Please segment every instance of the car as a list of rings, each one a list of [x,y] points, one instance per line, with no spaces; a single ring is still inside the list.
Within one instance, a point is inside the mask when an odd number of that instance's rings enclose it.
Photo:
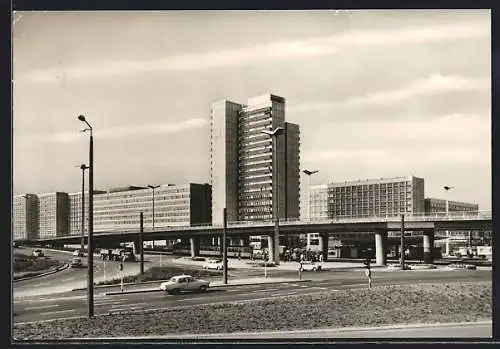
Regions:
[[[32,256],[37,257],[43,257],[44,255],[42,250],[40,249],[34,249],[32,252]]]
[[[85,256],[84,251],[83,251],[79,249],[78,249],[74,251],[73,254],[74,257],[83,257]]]
[[[206,291],[209,287],[209,281],[197,279],[190,275],[179,275],[172,277],[167,281],[160,284],[160,289],[165,292],[169,294],[177,294],[184,291]]]
[[[208,260],[207,263],[203,264],[203,268],[209,270],[207,269],[223,270],[224,268],[224,266],[222,260],[218,259],[211,259],[213,260]]]
[[[322,268],[320,264],[317,264],[313,262],[308,261],[304,261],[300,264],[299,269],[301,271],[320,271]]]
[[[82,260],[79,258],[74,258],[71,260],[71,264],[70,264],[72,268],[76,268],[84,266],[83,265]]]
[[[19,242],[14,241],[13,244],[13,248],[20,248],[20,246]]]

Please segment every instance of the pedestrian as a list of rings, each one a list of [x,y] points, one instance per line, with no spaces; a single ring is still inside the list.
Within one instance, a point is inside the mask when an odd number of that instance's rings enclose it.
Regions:
[[[238,253],[238,260],[241,260],[241,250],[239,250]]]
[[[371,289],[372,281],[372,276],[371,272],[370,263],[368,262],[365,270],[365,274],[368,279],[368,288]]]
[[[319,262],[322,263],[323,261],[323,255],[321,252],[319,255]]]

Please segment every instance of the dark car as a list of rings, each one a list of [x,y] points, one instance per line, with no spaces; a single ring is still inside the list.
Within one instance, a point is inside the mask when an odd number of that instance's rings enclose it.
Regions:
[[[84,266],[83,265],[82,260],[79,258],[73,258],[70,265],[71,265],[72,268],[76,268]]]

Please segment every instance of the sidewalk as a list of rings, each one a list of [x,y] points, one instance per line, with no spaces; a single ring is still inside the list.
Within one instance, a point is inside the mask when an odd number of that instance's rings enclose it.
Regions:
[[[326,270],[331,269],[364,268],[364,265],[361,263],[343,262],[334,262],[326,261],[328,262],[316,263],[322,265],[322,268]],[[232,259],[228,259],[228,269],[245,269],[255,268],[264,269],[264,267],[256,266],[248,259],[243,259],[239,260],[230,258]],[[290,270],[297,271],[299,267],[299,263],[295,261],[291,262],[280,261],[280,264],[277,266],[269,266],[268,269],[285,270]],[[200,267],[207,262],[205,261],[194,261],[189,257],[182,257],[169,260],[170,262],[178,264],[198,266]],[[256,260],[257,264],[261,260]],[[373,265],[372,267],[378,267]]]

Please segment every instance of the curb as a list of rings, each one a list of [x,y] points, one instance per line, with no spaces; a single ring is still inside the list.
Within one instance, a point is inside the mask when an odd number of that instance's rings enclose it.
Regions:
[[[253,285],[261,285],[274,284],[294,282],[309,282],[312,280],[306,279],[302,280],[292,280],[282,281],[266,282],[258,283],[252,282],[236,284],[219,285],[209,286],[209,288],[222,288],[233,287]],[[129,294],[136,293],[161,292],[163,291],[158,288],[153,288],[151,289],[144,289],[136,290],[122,291],[124,292],[118,291],[105,292],[101,294],[105,296],[112,295]]]
[[[13,282],[23,281],[32,279],[48,275],[53,274],[55,273],[63,270],[69,268],[69,264],[64,264],[64,265],[48,272],[32,276],[21,278],[13,280]]]

